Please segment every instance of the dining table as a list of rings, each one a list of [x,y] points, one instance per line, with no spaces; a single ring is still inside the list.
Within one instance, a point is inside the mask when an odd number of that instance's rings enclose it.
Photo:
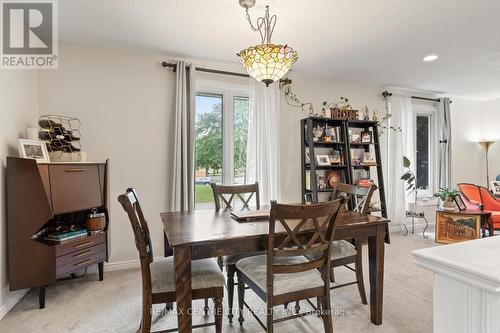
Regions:
[[[191,261],[194,260],[267,250],[267,241],[269,233],[269,222],[266,218],[249,221],[238,221],[231,216],[230,211],[216,212],[212,210],[196,210],[181,212],[166,212],[161,214],[164,230],[165,249],[166,254],[173,250],[175,273],[177,315],[179,332],[187,333],[192,331],[191,305],[192,301],[191,278]],[[334,240],[346,240],[355,239],[368,242],[370,301],[370,312],[371,322],[377,325],[382,325],[385,236],[389,222],[387,218],[370,215],[362,215],[356,212],[345,210],[338,215],[334,235]],[[275,230],[276,237],[286,237],[286,230],[281,226],[276,225]],[[302,230],[308,231],[308,227],[306,222]],[[311,224],[311,231],[315,227]]]

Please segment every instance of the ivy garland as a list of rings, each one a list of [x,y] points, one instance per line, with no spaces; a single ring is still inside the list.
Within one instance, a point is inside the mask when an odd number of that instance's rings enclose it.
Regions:
[[[302,111],[309,116],[321,116],[318,114],[314,114],[314,108],[312,102],[302,102],[292,90],[291,85],[292,81],[288,79],[280,80],[279,87],[284,94],[286,103],[292,107],[301,108]],[[402,131],[400,127],[395,127],[389,124],[389,119],[393,116],[390,112],[388,98],[392,95],[386,91],[382,92],[385,102],[385,114],[381,119],[378,125],[379,129],[379,137],[383,134],[385,130],[391,130],[397,133]],[[343,110],[349,110],[353,107],[349,104],[349,100],[347,97],[341,96],[339,102],[335,103],[330,103],[324,100],[321,105],[322,112],[322,117],[326,117],[327,110],[331,108],[337,108]]]

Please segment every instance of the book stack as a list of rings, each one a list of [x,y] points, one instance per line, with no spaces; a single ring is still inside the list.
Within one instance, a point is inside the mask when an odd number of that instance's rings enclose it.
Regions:
[[[87,230],[85,229],[77,229],[75,230],[69,230],[57,232],[50,233],[45,236],[44,239],[45,240],[58,243],[74,239],[86,237],[87,235]]]

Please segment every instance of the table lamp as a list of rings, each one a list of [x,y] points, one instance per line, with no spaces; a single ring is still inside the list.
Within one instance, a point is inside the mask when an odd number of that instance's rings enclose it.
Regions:
[[[490,146],[495,142],[493,141],[479,141],[481,142],[477,142],[484,148],[485,152],[486,171],[486,175],[487,181],[486,188],[489,188],[489,183],[490,185],[489,178],[489,168],[488,157],[488,153]]]

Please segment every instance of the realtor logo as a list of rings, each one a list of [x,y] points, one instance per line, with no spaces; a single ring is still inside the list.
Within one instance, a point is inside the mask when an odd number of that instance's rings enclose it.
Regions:
[[[38,0],[24,1],[2,0],[0,2],[2,23],[1,26],[1,45],[2,49],[1,56],[1,68],[22,69],[46,69],[57,68],[57,27],[57,2],[53,0]]]

